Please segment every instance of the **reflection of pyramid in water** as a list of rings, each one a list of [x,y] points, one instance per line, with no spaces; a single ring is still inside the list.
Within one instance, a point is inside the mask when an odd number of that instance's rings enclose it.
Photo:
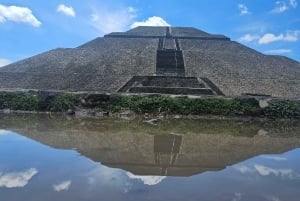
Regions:
[[[174,135],[169,134],[159,135],[150,135],[134,131],[137,129],[122,130],[122,132],[101,128],[97,132],[97,125],[91,124],[89,126],[90,130],[75,123],[72,129],[63,130],[52,126],[49,127],[48,122],[38,122],[36,129],[16,129],[10,128],[25,136],[55,148],[66,149],[76,148],[78,152],[96,162],[100,162],[104,165],[115,168],[120,168],[136,175],[157,175],[180,176],[188,176],[208,171],[222,170],[227,166],[232,165],[261,154],[273,154],[282,153],[300,147],[300,139],[297,137],[272,137],[257,129],[251,128],[252,137],[242,136],[235,136],[227,134],[196,134]]]
[[[179,135],[156,135],[158,136],[154,136],[154,145],[155,163],[156,165],[161,166],[161,174],[163,175],[167,175],[168,173],[168,167],[171,166],[171,167],[175,165],[180,149],[183,137]]]
[[[144,150],[143,144],[137,152],[143,153],[141,155],[130,152],[123,152],[124,150],[114,154],[108,153],[102,153],[100,149],[98,153],[90,152],[80,152],[95,161],[99,161],[106,166],[123,169],[138,175],[150,175],[173,176],[189,176],[208,171],[216,171],[221,170],[229,166],[261,154],[273,154],[282,153],[298,147],[300,147],[300,139],[291,138],[271,138],[268,136],[256,136],[252,138],[246,137],[240,137],[228,135],[217,135],[211,134],[207,135],[203,134],[195,135],[177,135],[165,134],[167,135],[142,136],[146,138],[145,145],[153,141],[153,153],[150,149]],[[136,143],[141,142],[137,138]],[[133,157],[126,157],[133,154]],[[117,153],[121,155],[116,156]]]

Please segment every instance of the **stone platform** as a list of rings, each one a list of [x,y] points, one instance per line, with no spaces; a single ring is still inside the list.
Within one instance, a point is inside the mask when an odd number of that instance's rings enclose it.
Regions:
[[[186,77],[172,76],[134,76],[120,89],[117,91],[123,93],[156,93],[165,94],[188,95],[199,95],[204,96],[208,95],[210,96],[221,95],[225,95],[207,78]]]

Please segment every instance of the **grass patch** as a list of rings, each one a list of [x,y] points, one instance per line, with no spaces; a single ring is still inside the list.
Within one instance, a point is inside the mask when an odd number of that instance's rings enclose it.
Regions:
[[[156,113],[179,114],[187,115],[191,114],[194,115],[209,114],[224,115],[247,114],[252,114],[256,113],[259,109],[258,105],[250,102],[244,101],[238,99],[216,98],[191,99],[189,98],[174,98],[162,96],[153,96],[149,97],[139,96],[124,96],[120,95],[115,98],[109,105],[109,110],[114,112],[118,112],[126,110],[130,110],[134,111],[138,113],[151,113],[158,114]]]

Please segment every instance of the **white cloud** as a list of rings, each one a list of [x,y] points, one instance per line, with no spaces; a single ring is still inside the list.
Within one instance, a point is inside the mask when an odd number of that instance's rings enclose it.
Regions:
[[[114,185],[118,186],[115,184],[122,185],[125,183],[124,178],[124,177],[121,172],[117,169],[111,168],[104,166],[99,166],[91,171],[88,175],[88,184],[93,185],[97,183],[102,183],[106,185]]]
[[[279,54],[290,53],[293,51],[290,49],[275,49],[273,50],[269,50],[263,52],[266,54]],[[272,160],[278,160],[276,161],[284,160],[284,158],[280,159],[281,158],[275,159],[275,158]],[[271,159],[270,157],[269,159]]]
[[[146,185],[153,185],[160,184],[158,183],[163,182],[161,181],[167,177],[165,176],[141,176],[135,175],[129,172],[126,172],[127,176],[131,179],[136,179],[140,180]]]
[[[8,60],[3,58],[0,58],[0,67],[6,66],[7,65],[11,63],[12,62]]]
[[[244,24],[241,26],[236,28],[235,30],[239,32],[250,32],[258,34],[260,34],[266,32],[269,28],[270,30],[270,24],[264,22],[258,21],[260,22],[253,22],[245,24]]]
[[[275,4],[276,4],[275,8],[270,12],[275,13],[282,13],[286,11],[291,8],[296,8],[298,3],[297,4],[297,0],[289,0],[285,1],[276,1]]]
[[[0,136],[3,135],[7,135],[9,131],[1,129],[0,130]]]
[[[163,18],[156,16],[152,16],[154,17],[149,17],[147,20],[138,22],[134,22],[131,26],[131,28],[134,28],[140,26],[171,26],[170,24],[166,22]]]
[[[259,39],[259,36],[257,35],[246,34],[237,40],[240,42],[251,42],[256,40]]]
[[[240,15],[243,15],[250,14],[249,9],[248,11],[248,7],[243,4],[239,4],[238,7],[240,11]]]
[[[74,7],[63,5],[65,4],[60,4],[57,8],[57,12],[59,12],[71,17],[75,17],[76,14],[73,8]]]
[[[289,3],[291,7],[296,8],[297,6],[297,0],[290,0]]]
[[[276,7],[270,12],[276,13],[280,13],[284,12],[288,10],[288,6],[287,6],[286,2],[282,1],[276,1]]]
[[[122,31],[126,30],[131,23],[132,23],[136,16],[136,9],[132,7],[126,7],[128,8],[112,9],[101,9],[95,10],[91,16],[91,25],[95,28],[102,34],[104,34],[117,31]]]
[[[299,179],[300,177],[300,175],[295,172],[291,169],[276,169],[272,168],[257,164],[255,164],[254,167],[249,167],[244,165],[240,166],[235,166],[234,169],[235,169],[241,173],[244,174],[250,174],[257,173],[262,176],[268,176],[272,175],[279,176],[286,178],[293,179]]]
[[[300,31],[298,30],[296,31],[290,31],[284,34],[275,35],[271,33],[264,34],[259,40],[258,43],[261,44],[265,44],[277,41],[282,41],[293,42],[298,41],[300,33]]]
[[[273,201],[282,201],[277,197],[273,196],[269,196],[268,199],[268,200]]]
[[[127,193],[131,190],[133,185],[132,184],[128,178],[128,177],[124,172],[119,169],[106,167],[107,166],[97,166],[86,174],[87,179],[87,183],[90,187],[91,188],[100,188],[109,186],[115,189],[115,190],[119,190],[125,193]]]
[[[240,201],[242,198],[242,194],[240,193],[236,193],[238,192],[234,193],[234,199],[233,197],[232,201]]]
[[[265,44],[281,40],[283,40],[283,34],[281,34],[277,36],[275,36],[275,35],[271,33],[268,33],[264,35],[259,39],[258,43],[261,44]]]
[[[129,13],[136,13],[137,11],[138,10],[133,7],[128,7],[127,9]]]
[[[17,187],[23,187],[27,185],[29,181],[34,175],[38,173],[38,172],[35,168],[31,168],[27,170],[22,172],[18,172],[4,173],[6,174],[0,173],[0,187],[12,188]]]
[[[30,9],[25,7],[9,6],[5,6],[0,4],[0,23],[2,22],[9,21],[25,23],[29,24],[35,27],[39,27],[41,24],[41,22],[33,15],[31,10]]]
[[[64,181],[58,184],[53,185],[53,189],[58,192],[65,190],[66,191],[68,190],[72,182],[69,180],[68,181]]]
[[[294,178],[294,174],[293,170],[289,169],[275,169],[267,167],[262,165],[256,165],[258,164],[254,165],[255,170],[262,176],[267,176],[272,175],[285,177]]]
[[[278,35],[276,35],[272,33],[267,33],[261,36],[258,35],[246,34],[238,39],[239,42],[245,42],[245,43],[254,41],[258,41],[258,44],[266,44],[278,41],[293,42],[295,42],[299,40],[300,32],[300,30],[296,30],[294,31],[287,31],[286,33],[282,33]]]
[[[278,161],[287,161],[288,159],[284,157],[274,156],[269,156],[265,155],[267,156],[261,156],[262,158],[267,159]],[[276,50],[272,50],[266,51],[269,53],[286,53],[291,52],[291,50],[285,49],[280,49]]]
[[[299,38],[298,38],[300,34],[300,30],[296,30],[298,31],[291,31],[287,32],[284,38],[285,41],[288,41],[293,42],[298,41]]]
[[[236,171],[237,170],[241,173],[245,174],[246,173],[252,173],[256,171],[254,170],[253,169],[243,165],[241,166],[235,166]]]

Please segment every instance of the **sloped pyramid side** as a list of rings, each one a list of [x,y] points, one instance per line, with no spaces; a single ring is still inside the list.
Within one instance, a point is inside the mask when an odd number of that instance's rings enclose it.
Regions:
[[[77,48],[63,49],[55,49],[9,65],[0,69],[0,88],[16,88],[39,89],[64,90],[77,91],[89,91],[114,92],[130,79],[134,75],[152,75],[155,67],[155,56],[158,39],[140,39],[132,38],[128,39],[110,38],[98,38]]]
[[[243,93],[264,94],[275,96],[292,97],[300,97],[300,63],[286,57],[265,55],[236,42],[220,40],[194,40],[184,39],[179,41],[184,54],[186,73],[187,76],[192,76],[207,77],[215,83],[225,94],[238,95]]]
[[[225,95],[239,95],[243,93],[264,94],[283,97],[300,97],[300,63],[289,58],[277,56],[268,56],[253,50],[236,42],[231,41],[226,36],[210,34],[190,27],[142,27],[138,27],[126,32],[109,34],[104,37],[96,39],[76,48],[62,49],[56,49],[9,65],[0,69],[0,88],[14,88],[81,91],[116,92],[134,76],[153,76],[156,72],[156,56],[161,37],[167,37],[169,29],[169,36],[176,39],[183,55],[185,76],[190,77],[202,77],[210,79]]]

